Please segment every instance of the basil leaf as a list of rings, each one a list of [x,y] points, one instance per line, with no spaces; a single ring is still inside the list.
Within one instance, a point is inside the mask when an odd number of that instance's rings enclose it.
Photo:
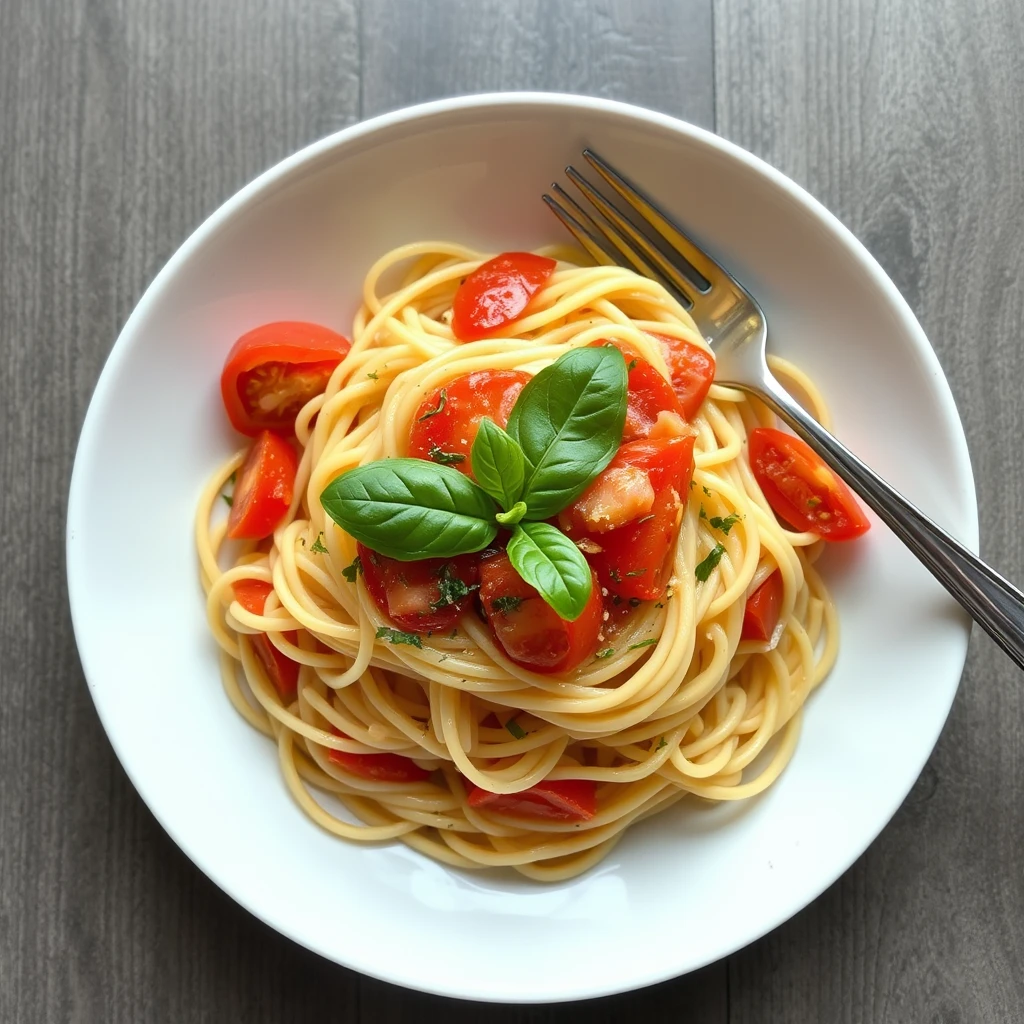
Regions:
[[[576,545],[558,529],[546,523],[524,522],[517,525],[507,547],[507,554],[514,568],[525,581],[537,589],[546,602],[564,619],[571,621],[579,617],[590,599],[593,583],[591,570]]]
[[[573,349],[536,375],[523,389],[512,411],[506,431],[520,445],[527,461],[527,474],[521,499],[527,503],[530,520],[549,519],[575,500],[612,459],[621,442],[627,402],[627,373],[624,358],[615,347]]]
[[[481,419],[471,450],[471,464],[475,478],[481,487],[509,512],[520,498],[524,483],[525,463],[523,452],[518,443],[488,417]]]
[[[347,471],[333,480],[321,493],[321,504],[334,521],[354,538],[373,550],[390,557],[406,561],[431,557],[449,557],[481,550],[493,540],[497,531],[494,503],[481,488],[457,470],[417,459],[386,459]]]

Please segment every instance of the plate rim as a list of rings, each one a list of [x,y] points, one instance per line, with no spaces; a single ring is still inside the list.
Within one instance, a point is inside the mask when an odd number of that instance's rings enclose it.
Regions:
[[[583,110],[615,115],[689,137],[761,175],[822,222],[851,253],[890,302],[929,373],[942,419],[953,427],[951,445],[957,482],[962,482],[966,535],[958,538],[976,554],[979,548],[979,515],[976,485],[963,424],[947,379],[935,351],[905,298],[861,241],[842,222],[804,188],[761,158],[711,131],[667,114],[622,101],[562,92],[480,92],[407,106],[363,120],[312,142],[269,167],[218,206],[185,239],[149,283],[116,338],[93,389],[78,438],[68,494],[65,542],[65,572],[73,631],[83,674],[108,741],[137,794],[180,851],[234,902],[274,930],[321,957],[387,983],[446,997],[492,1002],[485,994],[441,984],[433,986],[402,976],[400,969],[388,974],[354,956],[344,963],[314,947],[296,930],[260,912],[233,884],[231,874],[210,865],[148,799],[121,741],[112,733],[98,685],[83,653],[83,585],[74,581],[76,529],[83,516],[83,476],[81,452],[89,448],[120,363],[129,352],[129,337],[159,297],[167,280],[256,197],[288,178],[297,169],[357,140],[403,125],[461,111],[501,108]],[[949,715],[965,667],[971,630],[970,620],[964,619],[956,668],[957,682],[950,690],[939,731],[931,742],[911,782],[897,797],[877,830],[852,846],[839,871],[831,878],[730,951],[714,953],[682,970],[635,974],[630,981],[596,982],[586,991],[575,989],[553,994],[516,993],[509,1001],[524,1004],[584,1000],[642,988],[696,971],[759,940],[820,897],[821,893],[845,874],[892,820],[933,751]]]

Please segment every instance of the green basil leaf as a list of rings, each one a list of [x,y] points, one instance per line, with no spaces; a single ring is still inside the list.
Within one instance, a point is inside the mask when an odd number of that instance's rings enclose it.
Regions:
[[[520,497],[523,488],[526,468],[523,452],[518,443],[488,417],[481,419],[471,450],[471,463],[474,475],[479,485],[507,511],[511,511]]]
[[[625,360],[615,347],[607,346],[571,350],[535,376],[522,391],[512,411],[506,431],[521,446],[528,467],[522,498],[527,504],[530,520],[549,519],[574,501],[613,458],[621,442],[627,402],[627,374]]]
[[[329,516],[355,539],[383,555],[406,561],[431,557],[447,557],[479,551],[488,545],[496,535],[495,505],[485,492],[466,476],[452,468],[416,459],[386,459],[347,471],[333,480],[321,493],[321,503]]]
[[[537,589],[546,602],[564,619],[571,621],[579,617],[591,596],[593,581],[590,568],[576,545],[558,529],[546,523],[524,522],[517,525],[507,547],[507,554],[514,568],[525,581]]]

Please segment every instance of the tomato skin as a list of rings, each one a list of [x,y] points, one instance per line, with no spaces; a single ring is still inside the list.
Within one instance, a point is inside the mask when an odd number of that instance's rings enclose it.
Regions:
[[[330,329],[314,323],[283,321],[263,325],[241,336],[229,352],[221,377],[221,392],[226,412],[233,427],[243,434],[254,436],[266,429],[290,432],[296,415],[307,401],[324,390],[331,374],[350,349],[350,343],[346,338]]]
[[[560,515],[560,522],[574,541],[585,537],[592,542],[592,550],[585,556],[597,573],[602,587],[619,599],[654,600],[662,597],[671,569],[669,554],[675,542],[693,468],[694,437],[688,436],[635,442],[623,445],[610,464],[574,505]],[[581,517],[593,490],[628,466],[646,472],[653,492],[652,504],[632,521],[611,530],[601,531]]]
[[[293,499],[295,478],[298,465],[298,457],[293,446],[280,435],[264,430],[256,437],[237,476],[226,532],[227,538],[259,540],[270,535],[286,515]]]
[[[672,386],[655,367],[642,357],[638,351],[626,342],[600,340],[592,343],[589,347],[613,346],[621,352],[627,364],[627,409],[623,432],[623,443],[649,437],[661,413],[673,413],[682,419],[683,415],[679,401]]]
[[[418,633],[447,631],[454,627],[472,600],[479,578],[479,554],[464,555],[449,559],[435,558],[411,561],[400,561],[374,552],[361,544],[356,544],[367,589],[379,610],[401,629]],[[450,574],[469,586],[471,593],[456,602],[434,609],[431,604],[440,601],[439,576],[446,565]]]
[[[418,765],[408,757],[391,752],[375,754],[353,753],[328,748],[328,758],[348,773],[363,779],[394,783],[420,782],[429,778],[430,772]],[[345,738],[343,733],[331,726],[330,731],[336,735]]]
[[[467,781],[468,794],[467,803],[469,807],[485,809],[508,816],[569,822],[580,822],[592,820],[596,814],[596,784],[590,780],[563,780],[543,781],[524,791],[512,794],[494,794]]]
[[[871,524],[848,487],[803,440],[773,428],[758,427],[751,431],[748,441],[750,463],[755,477],[773,511],[793,528],[814,533],[829,541],[845,541],[861,536]]]
[[[462,282],[455,294],[453,302],[452,332],[459,341],[479,340],[491,336],[523,315],[532,298],[551,276],[556,266],[555,260],[527,252],[510,252],[501,254],[482,264]]]
[[[483,561],[480,566],[480,599],[494,639],[512,661],[538,673],[566,673],[588,658],[596,648],[603,618],[603,610],[598,583],[594,577],[590,599],[581,615],[571,622],[561,618],[530,584],[525,582],[514,569],[507,555],[503,552]],[[503,599],[519,601],[514,608],[495,607],[494,602]]]
[[[675,393],[679,401],[682,414],[687,421],[691,421],[699,410],[714,380],[715,364],[714,357],[703,348],[678,338],[652,333],[652,337],[660,342]]]
[[[408,456],[433,461],[430,452],[464,456],[460,462],[445,461],[472,479],[470,452],[482,418],[488,417],[503,428],[521,391],[531,379],[531,375],[522,371],[500,370],[484,370],[472,372],[456,378],[427,397],[418,409],[411,429],[408,450]],[[444,394],[444,404],[440,412],[431,413],[441,405],[442,390]]]
[[[248,636],[253,650],[270,680],[284,701],[289,702],[296,696],[300,665],[279,651],[270,641],[265,633]],[[266,600],[273,588],[270,584],[260,580],[246,579],[232,584],[235,599],[250,613],[262,615]],[[297,644],[297,631],[283,631],[283,637],[292,644]]]
[[[781,574],[777,569],[747,598],[741,635],[741,640],[769,641],[772,636],[778,623],[783,595],[783,583]]]

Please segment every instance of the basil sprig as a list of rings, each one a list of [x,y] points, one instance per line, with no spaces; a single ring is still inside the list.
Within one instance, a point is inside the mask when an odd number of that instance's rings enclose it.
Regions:
[[[621,441],[627,402],[627,373],[624,358],[616,348],[609,346],[571,350],[535,376],[521,392],[510,415],[507,432],[488,418],[482,419],[469,457],[476,482],[449,466],[416,459],[385,459],[350,470],[333,480],[321,494],[321,504],[337,524],[372,550],[405,561],[473,553],[491,544],[500,526],[513,529],[507,552],[514,568],[567,621],[579,617],[591,596],[592,573],[577,546],[556,528],[544,522],[575,501],[612,459]]]

